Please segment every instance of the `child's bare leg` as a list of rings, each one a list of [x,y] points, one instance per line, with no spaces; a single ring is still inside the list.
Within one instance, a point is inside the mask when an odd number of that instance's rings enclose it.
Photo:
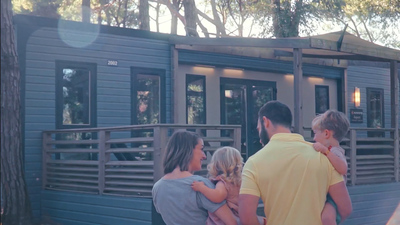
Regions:
[[[322,220],[322,224],[325,225],[337,225],[336,222],[336,210],[333,205],[327,202],[326,202],[321,215]]]

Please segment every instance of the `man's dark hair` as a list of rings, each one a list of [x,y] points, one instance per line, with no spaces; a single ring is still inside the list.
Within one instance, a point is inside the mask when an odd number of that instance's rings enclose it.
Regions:
[[[260,108],[259,113],[259,117],[261,124],[263,120],[262,118],[264,117],[264,116],[271,121],[273,125],[280,125],[290,129],[292,124],[292,114],[288,106],[278,101],[269,101]]]

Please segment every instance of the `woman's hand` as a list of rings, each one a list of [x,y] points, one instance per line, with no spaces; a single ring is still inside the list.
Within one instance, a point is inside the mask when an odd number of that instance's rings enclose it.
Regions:
[[[205,182],[198,181],[194,181],[191,185],[192,189],[195,191],[200,191],[205,187],[206,187],[204,183]]]

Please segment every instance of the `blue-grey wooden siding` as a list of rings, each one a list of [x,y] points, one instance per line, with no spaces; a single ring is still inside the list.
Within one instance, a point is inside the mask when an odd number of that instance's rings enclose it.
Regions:
[[[382,225],[386,224],[398,205],[400,204],[400,183],[389,183],[387,184],[382,184],[368,185],[348,187],[349,193],[352,201],[353,207],[353,212],[347,220],[342,225]]]
[[[385,128],[391,128],[391,111],[390,76],[390,69],[386,68],[373,67],[361,66],[350,66],[347,71],[348,83],[348,94],[347,98],[348,102],[348,110],[355,108],[353,99],[352,99],[355,87],[360,88],[361,100],[359,108],[363,110],[363,123],[352,123],[351,126],[354,127],[367,127],[367,92],[366,88],[382,88],[384,92],[384,106],[385,124]],[[400,74],[400,69],[398,73]],[[400,126],[400,120],[399,123]]]
[[[152,200],[147,198],[132,198],[116,196],[104,196],[88,194],[65,192],[44,190],[42,193],[41,208],[44,221],[48,221],[57,222],[64,225],[140,225],[151,225]]]
[[[55,70],[56,60],[60,60],[93,63],[97,63],[97,126],[101,127],[127,125],[131,124],[131,67],[140,67],[162,69],[166,70],[166,123],[170,122],[171,83],[170,78],[170,49],[167,41],[132,37],[101,33],[93,43],[83,48],[76,48],[68,45],[60,39],[57,29],[52,27],[43,27],[32,33],[27,42],[26,50],[25,87],[25,98],[24,102],[25,124],[24,130],[25,140],[24,146],[25,156],[25,169],[29,195],[32,203],[33,214],[36,219],[40,218],[40,198],[42,179],[42,142],[41,131],[55,129],[56,120],[55,109],[56,105],[55,82]],[[68,37],[77,41],[84,39],[86,34],[78,31],[70,31]],[[118,67],[110,67],[106,65],[107,60],[118,60]]]

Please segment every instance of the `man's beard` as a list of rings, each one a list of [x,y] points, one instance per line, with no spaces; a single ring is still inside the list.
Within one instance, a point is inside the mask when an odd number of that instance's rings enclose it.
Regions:
[[[270,140],[269,137],[268,133],[265,127],[262,124],[261,129],[261,131],[259,135],[261,143],[263,146],[267,144],[269,141]]]

